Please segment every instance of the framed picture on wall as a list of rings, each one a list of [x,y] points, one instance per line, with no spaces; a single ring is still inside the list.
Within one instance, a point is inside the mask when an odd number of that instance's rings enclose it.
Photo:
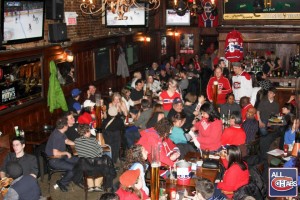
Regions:
[[[162,36],[161,39],[161,55],[166,55],[167,53],[167,37],[166,36]]]
[[[180,37],[180,53],[187,54],[194,54],[194,35],[192,34],[181,34]]]

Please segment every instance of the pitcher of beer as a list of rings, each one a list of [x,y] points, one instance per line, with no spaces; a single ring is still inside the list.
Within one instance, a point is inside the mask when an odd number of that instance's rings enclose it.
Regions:
[[[159,184],[159,177],[160,159],[160,145],[156,145],[151,147],[151,200],[158,200],[159,198],[159,189],[160,191]]]

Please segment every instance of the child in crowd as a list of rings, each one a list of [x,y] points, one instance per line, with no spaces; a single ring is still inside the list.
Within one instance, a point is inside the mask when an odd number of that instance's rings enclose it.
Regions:
[[[142,188],[143,186],[142,179],[141,181],[140,174],[140,170],[138,169],[134,170],[128,170],[123,173],[120,177],[120,188],[117,190],[116,194],[118,194],[120,198],[120,200],[146,200],[150,199],[147,195]]]

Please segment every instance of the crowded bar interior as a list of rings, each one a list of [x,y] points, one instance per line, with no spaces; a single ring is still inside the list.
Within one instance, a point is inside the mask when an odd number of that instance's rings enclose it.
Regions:
[[[148,199],[155,200],[162,199],[298,199],[298,188],[300,184],[300,132],[299,128],[300,70],[300,0],[69,0],[1,0],[0,21],[0,167],[1,199],[24,199],[28,200],[47,199],[119,199],[123,200]]]

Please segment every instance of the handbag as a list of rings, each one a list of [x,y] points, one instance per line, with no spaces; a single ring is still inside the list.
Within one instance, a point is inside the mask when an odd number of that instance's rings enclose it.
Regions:
[[[204,159],[203,160],[202,168],[215,169],[219,169],[219,160],[208,158]]]

